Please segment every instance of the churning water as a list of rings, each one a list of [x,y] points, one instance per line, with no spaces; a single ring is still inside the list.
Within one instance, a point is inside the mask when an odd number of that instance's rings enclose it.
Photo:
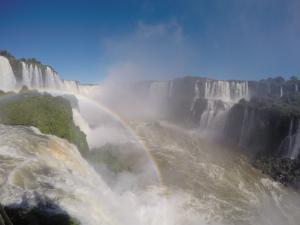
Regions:
[[[98,167],[87,162],[80,154],[75,146],[62,139],[49,135],[42,134],[34,128],[0,125],[0,170],[1,188],[0,195],[1,203],[6,204],[20,203],[24,199],[34,206],[37,195],[47,198],[56,203],[71,215],[87,225],[194,225],[214,224],[223,225],[229,224],[236,225],[298,225],[300,220],[300,202],[298,194],[278,184],[251,167],[243,157],[222,147],[205,141],[195,134],[162,122],[151,123],[133,122],[118,125],[116,118],[111,118],[110,113],[93,106],[88,107],[89,102],[80,102],[79,111],[74,112],[76,122],[88,135],[89,144],[95,151],[99,151],[108,144],[120,154],[124,164],[129,165],[132,169],[117,171],[110,171],[109,165],[105,165],[105,161],[98,162],[104,167]],[[157,182],[156,176],[160,176]]]

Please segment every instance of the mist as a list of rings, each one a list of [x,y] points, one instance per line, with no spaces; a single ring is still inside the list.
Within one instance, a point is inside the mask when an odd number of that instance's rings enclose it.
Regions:
[[[100,96],[93,96],[93,100],[78,96],[79,108],[73,111],[75,123],[86,133],[88,142],[91,149],[91,157],[86,157],[88,161],[111,190],[114,197],[110,200],[118,202],[121,212],[114,218],[122,218],[122,224],[169,225],[200,225],[212,224],[217,225],[238,224],[279,225],[287,224],[287,217],[290,224],[297,224],[296,210],[300,207],[298,194],[271,180],[252,167],[242,155],[223,146],[206,140],[197,130],[191,130],[183,128],[168,122],[162,121],[160,117],[152,113],[150,120],[149,111],[142,111],[139,107],[154,110],[159,116],[161,104],[151,104],[151,99],[142,98],[137,104],[133,99],[138,97],[134,91],[130,92],[127,87],[115,85],[113,90],[108,88],[112,86],[105,86],[105,95]],[[113,161],[105,161],[108,156],[113,157]],[[112,163],[117,163],[119,167],[113,167]],[[121,96],[126,98],[117,101]],[[139,139],[143,140],[142,145]]]

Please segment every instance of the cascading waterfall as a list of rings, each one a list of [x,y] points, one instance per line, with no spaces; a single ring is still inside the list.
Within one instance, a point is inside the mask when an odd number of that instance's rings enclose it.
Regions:
[[[12,68],[7,58],[0,56],[0,90],[7,91],[13,91],[16,85],[16,79],[13,72]]]
[[[290,148],[291,150],[293,146],[293,120],[294,122],[293,117],[290,122],[288,137],[289,138],[288,153],[290,152]]]
[[[78,93],[79,91],[78,82],[70,80],[64,80],[63,82],[64,90],[75,93]]]
[[[298,92],[298,84],[295,84],[295,92]]]
[[[44,135],[34,128],[0,125],[0,197],[2,205],[18,205],[23,204],[31,206],[37,205],[39,200],[46,200],[57,205],[71,216],[79,220],[81,225],[130,225],[134,224],[145,225],[155,225],[160,224],[173,225],[175,221],[179,221],[174,212],[175,208],[179,201],[170,202],[171,197],[165,198],[159,194],[159,190],[155,190],[153,185],[152,190],[141,190],[137,193],[131,191],[118,193],[111,189],[102,178],[102,176],[96,173],[86,160],[83,159],[75,146],[62,139],[49,135]],[[130,182],[129,175],[126,183]],[[171,218],[167,217],[169,212]],[[118,185],[125,185],[121,183]],[[193,225],[197,224],[189,223]]]
[[[239,142],[238,144],[241,148],[243,145],[246,134],[246,129],[248,121],[248,109],[246,106],[243,118],[241,130],[240,135]]]
[[[205,80],[205,91],[204,97],[207,101],[207,107],[201,116],[200,123],[200,129],[205,130],[208,128],[211,129],[215,129],[221,131],[224,126],[225,122],[226,115],[228,111],[233,105],[233,104],[237,102],[243,98],[248,99],[249,95],[248,90],[248,81],[227,81]],[[200,94],[195,91],[195,98]]]
[[[294,134],[294,141],[290,157],[293,159],[295,159],[299,156],[300,148],[300,121],[298,121],[297,127],[296,134]]]
[[[199,80],[198,79],[195,83],[194,88],[195,95],[193,99],[192,104],[190,108],[190,109],[193,113],[194,115],[195,113],[194,108],[197,100],[200,98],[200,92],[198,84],[199,84]]]
[[[298,158],[300,151],[300,120],[294,119],[296,118],[291,118],[290,122],[287,136],[284,138],[279,147],[279,155],[283,157],[288,157],[286,158],[294,159]]]
[[[283,97],[283,89],[281,85],[280,90],[280,97]]]
[[[34,65],[33,66],[33,87],[39,89],[44,88],[43,75],[41,70],[38,66]]]
[[[247,140],[248,142],[249,134],[253,131],[251,131],[253,128],[255,117],[255,111],[250,109],[247,107],[246,107],[244,112],[241,129],[240,131],[240,135],[238,143],[238,146],[243,148],[243,147],[247,148],[248,144]]]
[[[225,81],[207,80],[205,83],[205,98],[210,99],[215,99],[222,100],[228,102],[235,102],[243,98],[248,98],[248,82],[246,81]]]
[[[42,69],[41,67],[33,63],[20,62],[21,68],[21,78],[18,82],[9,61],[6,57],[0,56],[0,90],[7,91],[12,91],[19,90],[22,86],[26,86],[30,89],[48,90],[59,90],[74,93],[81,93],[87,95],[95,88],[95,86],[89,85],[80,85],[79,82],[70,80],[62,80],[54,70],[48,66]]]
[[[291,119],[290,123],[288,137],[287,135],[288,141],[288,147],[286,153],[287,151],[287,156],[292,159],[296,159],[298,157],[300,150],[300,121],[294,121],[294,119]],[[296,128],[295,126],[296,124]]]
[[[64,84],[60,79],[57,74],[51,68],[47,67],[45,73],[45,88],[57,90],[63,90],[65,89]]]
[[[32,86],[31,84],[32,80],[32,74],[29,70],[28,66],[25,62],[21,62],[22,66],[22,85],[24,85],[28,87],[29,88],[33,87]]]
[[[53,136],[42,135],[35,129],[23,127],[17,127],[0,125],[0,146],[1,174],[0,178],[2,178],[0,195],[2,204],[8,205],[13,204],[20,204],[22,200],[25,196],[29,205],[36,205],[35,195],[38,194],[47,198],[57,204],[68,212],[72,216],[76,217],[84,224],[88,224],[92,225],[97,224],[120,224],[116,216],[108,216],[115,214],[110,207],[113,207],[112,194],[107,186],[88,164],[80,155],[77,149],[66,141]],[[10,168],[5,170],[2,169],[8,167]]]

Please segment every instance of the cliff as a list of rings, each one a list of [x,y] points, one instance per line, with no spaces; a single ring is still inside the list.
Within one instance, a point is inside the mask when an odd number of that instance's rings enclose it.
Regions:
[[[12,91],[19,90],[23,85],[31,89],[56,90],[74,93],[88,93],[89,89],[94,85],[81,85],[78,81],[68,80],[61,79],[57,72],[50,66],[43,64],[39,61],[34,58],[26,59],[24,58],[18,59],[6,51],[0,51],[0,90],[7,91]]]

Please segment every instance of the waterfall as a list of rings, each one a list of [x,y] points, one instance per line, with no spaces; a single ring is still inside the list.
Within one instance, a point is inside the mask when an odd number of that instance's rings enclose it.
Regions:
[[[299,156],[300,146],[300,122],[299,120],[297,128],[296,133],[294,136],[294,142],[290,157],[293,159],[295,159]]]
[[[43,88],[43,83],[42,72],[40,68],[36,65],[30,65],[32,73],[33,81],[33,88],[34,88],[38,89]]]
[[[22,66],[22,82],[21,86],[25,85],[26,86],[29,88],[33,87],[31,86],[32,78],[32,74],[29,70],[28,66],[25,62],[21,62]]]
[[[298,84],[295,84],[295,92],[298,92]]]
[[[11,91],[15,89],[16,83],[16,79],[13,72],[12,68],[7,58],[0,56],[0,90],[7,91]]]
[[[205,86],[204,97],[207,102],[207,106],[201,116],[200,121],[200,130],[212,129],[217,132],[221,132],[223,130],[228,110],[238,101],[243,98],[248,99],[249,95],[248,90],[248,81],[227,81],[205,80]],[[195,95],[194,99],[199,98],[199,90],[196,91],[197,84],[195,87]]]
[[[245,110],[242,123],[239,140],[238,145],[240,147],[248,147],[245,145],[249,144],[247,142],[249,136],[247,135],[250,133],[255,121],[254,122],[255,116],[255,112],[254,110],[250,110],[246,107],[245,106]]]
[[[207,80],[205,83],[205,98],[222,100],[228,102],[236,102],[243,98],[248,98],[248,82],[246,81],[225,81]]]
[[[298,157],[300,150],[300,119],[296,125],[298,127],[295,129],[294,126],[295,123],[293,119],[291,119],[288,136],[288,141],[289,139],[287,153],[288,157],[292,159],[296,159]],[[294,129],[295,131],[294,133]]]
[[[62,90],[64,90],[64,84],[59,77],[56,72],[52,69],[48,67],[47,67],[45,71],[45,83],[44,87],[47,89]]]
[[[216,101],[208,100],[207,102],[207,106],[206,110],[202,113],[200,121],[200,127],[201,129],[205,129],[209,127],[210,127],[211,122],[217,113],[216,106]]]
[[[194,88],[195,95],[194,96],[190,109],[193,113],[194,115],[195,113],[194,108],[197,100],[200,98],[200,92],[198,84],[199,84],[199,80],[198,79],[195,83]]]
[[[78,93],[79,91],[78,82],[70,80],[64,80],[63,83],[64,90],[74,93]]]
[[[22,80],[19,86],[23,86],[24,85],[30,88],[40,89],[44,87],[43,73],[39,67],[33,64],[29,64],[29,65],[24,62],[21,62],[22,66]]]
[[[95,86],[91,86],[85,85],[79,88],[79,82],[70,80],[62,80],[59,76],[53,69],[48,66],[42,67],[33,63],[27,63],[23,61],[20,62],[21,70],[21,78],[17,84],[15,75],[10,64],[8,59],[6,57],[0,56],[0,90],[6,91],[10,91],[17,90],[21,87],[26,85],[29,89],[52,90],[60,90],[68,92],[75,93],[89,94],[90,92]]]
[[[283,97],[283,89],[281,85],[280,90],[280,97]]]
[[[293,135],[293,119],[291,119],[289,129],[288,137],[289,141],[288,146],[288,153],[289,153],[293,146],[293,137],[292,139]]]
[[[296,121],[295,120],[293,117],[290,121],[288,133],[287,135],[281,143],[279,147],[279,153],[281,156],[289,158],[294,159],[298,158],[300,151],[300,120]]]
[[[22,200],[25,196],[29,205],[37,205],[35,197],[36,194],[43,196],[56,203],[71,215],[80,220],[84,224],[122,224],[118,220],[116,211],[112,210],[116,206],[113,194],[109,188],[101,178],[85,160],[81,156],[76,147],[66,141],[50,135],[43,135],[33,128],[8,126],[0,125],[0,144],[1,172],[8,165],[10,169],[5,171],[5,183],[1,187],[0,197],[3,205],[20,204]]]

